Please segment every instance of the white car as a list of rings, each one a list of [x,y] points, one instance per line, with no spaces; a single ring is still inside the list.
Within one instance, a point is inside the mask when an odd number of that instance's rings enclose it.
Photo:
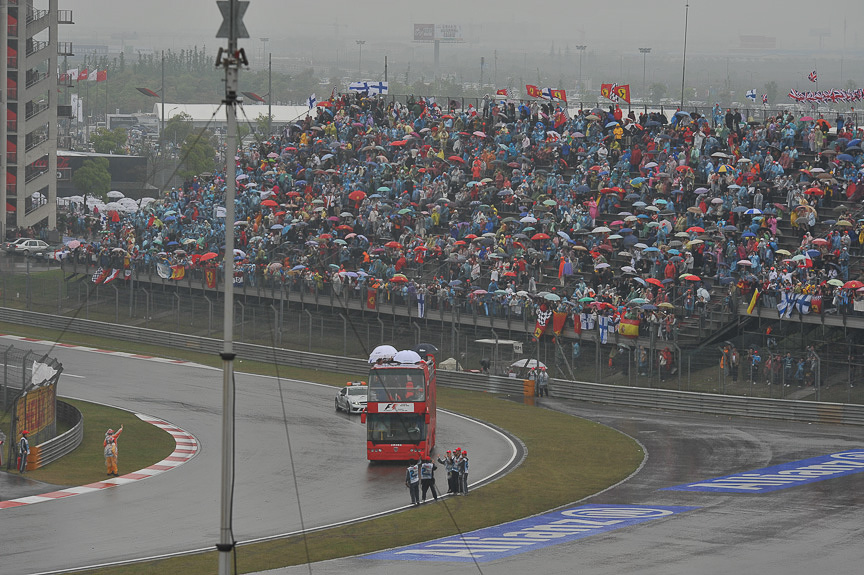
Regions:
[[[36,239],[29,239],[20,243],[15,246],[15,253],[23,255],[27,257],[34,256],[37,252],[41,252],[47,248],[48,248],[48,244],[42,240]]]
[[[347,413],[361,413],[366,410],[368,387],[365,382],[348,382],[344,388],[340,389],[335,399],[335,407],[336,411],[344,411]]]

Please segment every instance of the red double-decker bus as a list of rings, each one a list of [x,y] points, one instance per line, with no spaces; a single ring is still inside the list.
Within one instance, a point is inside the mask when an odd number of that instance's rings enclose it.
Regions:
[[[371,366],[368,381],[368,390],[366,411],[362,416],[367,427],[367,458],[371,461],[399,461],[430,457],[435,444],[436,430],[436,364],[434,355],[429,354],[424,359],[414,352],[398,352],[395,360],[377,362]]]

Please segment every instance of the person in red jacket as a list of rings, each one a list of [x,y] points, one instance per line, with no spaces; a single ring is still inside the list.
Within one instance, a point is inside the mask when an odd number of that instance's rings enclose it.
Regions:
[[[118,453],[117,440],[123,429],[122,424],[116,434],[113,429],[107,430],[103,444],[104,453],[108,475],[119,476],[117,461],[118,459]]]

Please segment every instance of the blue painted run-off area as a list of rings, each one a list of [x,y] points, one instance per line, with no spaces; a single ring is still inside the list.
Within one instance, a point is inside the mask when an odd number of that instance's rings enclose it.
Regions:
[[[473,562],[487,562],[562,543],[568,542],[692,510],[697,507],[664,506],[605,505],[586,505],[578,507],[561,510],[467,533],[364,556],[368,559],[389,560]]]
[[[694,491],[728,493],[765,493],[857,473],[864,471],[864,450],[852,450],[796,461],[755,470],[666,488],[662,490],[681,491]]]

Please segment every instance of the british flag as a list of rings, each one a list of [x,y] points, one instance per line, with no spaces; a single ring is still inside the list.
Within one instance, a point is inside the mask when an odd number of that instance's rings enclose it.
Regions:
[[[813,70],[808,76],[809,81],[816,83],[817,81],[817,71]]]
[[[766,94],[762,94],[762,101],[763,105],[767,105],[768,103],[768,95]]]

